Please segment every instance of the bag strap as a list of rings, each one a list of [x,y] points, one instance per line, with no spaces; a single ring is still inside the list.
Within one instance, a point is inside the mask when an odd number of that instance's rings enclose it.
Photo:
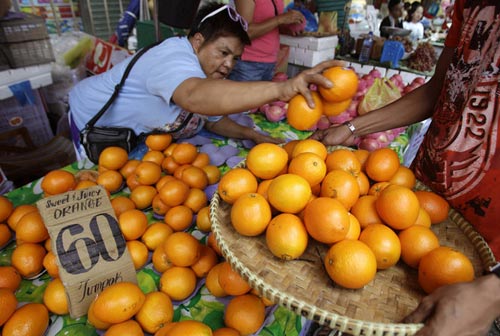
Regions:
[[[109,108],[118,96],[119,92],[124,85],[127,78],[132,68],[140,57],[147,51],[151,48],[159,44],[161,42],[157,42],[143,48],[135,55],[127,66],[123,75],[119,83],[115,87],[113,93],[109,99],[101,109],[97,113],[93,118],[89,120],[85,127],[88,128],[93,127],[95,124]]]
[[[279,14],[276,4],[274,0],[271,0],[272,3],[274,8],[275,16],[278,16]]]

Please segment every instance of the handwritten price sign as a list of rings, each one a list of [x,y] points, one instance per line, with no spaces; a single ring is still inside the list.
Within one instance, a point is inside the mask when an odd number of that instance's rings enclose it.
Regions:
[[[73,191],[40,200],[37,205],[49,232],[52,243],[52,248],[57,258],[61,280],[65,286],[69,302],[70,315],[75,318],[87,314],[88,308],[95,296],[108,286],[121,281],[137,282],[135,270],[117,221],[106,191],[100,185],[86,189]]]

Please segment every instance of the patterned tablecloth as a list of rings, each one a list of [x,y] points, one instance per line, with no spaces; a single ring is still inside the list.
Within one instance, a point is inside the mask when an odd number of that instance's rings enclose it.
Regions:
[[[194,319],[204,322],[214,330],[223,326],[224,307],[232,297],[216,298],[211,295],[204,284],[204,279],[199,279],[196,290],[191,297],[181,302],[174,302],[174,321],[189,319]],[[282,307],[276,306],[269,306],[266,311],[266,319],[260,331],[255,335],[277,336],[312,335],[318,327],[311,322]],[[207,133],[203,133],[190,141],[198,144],[201,151],[214,144],[225,152],[232,151],[235,155],[217,164],[223,173],[246,155],[252,144],[245,141],[226,139]],[[101,335],[102,331],[97,330],[87,322],[86,316],[74,320],[68,315],[62,316],[52,315],[47,335]],[[268,122],[262,115],[242,115],[239,121],[245,124],[253,123],[255,128],[266,132],[275,137],[290,139],[305,139],[311,132],[301,132],[293,129],[285,122],[275,123]],[[34,280],[22,280],[20,287],[15,294],[19,302],[42,302],[44,290],[51,278],[47,273]],[[37,180],[22,187],[12,191],[6,195],[16,206],[23,204],[33,204],[42,198],[41,180]],[[151,261],[146,266],[137,272],[139,286],[146,293],[157,290],[161,274],[154,270]],[[11,255],[15,245],[15,240],[0,249],[0,265],[10,265]],[[73,173],[86,169],[93,169],[97,168],[89,161],[83,160],[63,168]],[[408,144],[408,133],[403,133],[391,146],[397,150],[401,157]],[[194,224],[189,230],[201,243],[206,243],[207,234],[197,230]],[[162,220],[149,211],[145,211],[150,223]],[[143,146],[130,155],[134,157],[141,157],[147,149]],[[130,191],[126,188],[114,194],[112,198],[122,195],[128,195]],[[215,189],[215,184],[207,188],[207,193],[213,193]]]

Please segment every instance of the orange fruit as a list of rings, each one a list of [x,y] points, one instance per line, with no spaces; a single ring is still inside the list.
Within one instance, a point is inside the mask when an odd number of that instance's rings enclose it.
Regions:
[[[42,218],[38,211],[34,211],[23,216],[18,222],[16,226],[16,239],[20,240],[24,242],[33,243],[39,243],[44,241],[49,238],[49,235]]]
[[[301,153],[291,160],[288,169],[288,173],[295,174],[300,176],[306,179],[312,187],[318,185],[322,181],[326,174],[327,168],[324,160],[320,157],[313,153],[308,152],[304,153]]]
[[[173,151],[178,144],[174,142],[171,143],[171,144],[167,146],[167,148],[162,152],[166,155],[164,156],[171,156],[173,152]]]
[[[273,179],[268,189],[268,198],[271,205],[279,211],[290,213],[298,213],[304,208],[311,198],[312,191],[308,181],[299,175],[291,174],[284,174]]]
[[[196,158],[198,154],[197,149],[195,146],[189,143],[178,143],[174,148],[172,152],[172,157],[176,163],[180,164],[180,165],[192,163]]]
[[[431,220],[429,215],[425,209],[421,206],[419,210],[419,213],[414,225],[423,226],[429,228],[431,227]]]
[[[149,162],[154,163],[160,167],[161,167],[163,161],[165,157],[165,155],[160,151],[153,151],[153,150],[144,154],[143,159],[142,157],[142,162]]]
[[[15,267],[11,266],[0,266],[0,288],[6,288],[12,291],[16,291],[19,287],[21,282],[21,276]]]
[[[120,216],[118,220],[120,229],[123,235],[126,240],[132,240],[139,239],[147,229],[148,224],[146,215],[142,211],[135,209],[124,211]]]
[[[391,185],[389,182],[376,182],[378,183],[374,183],[370,188],[368,192],[368,195],[372,195],[376,197],[378,197],[382,191],[386,188]]]
[[[37,207],[36,207],[32,205],[20,205],[13,210],[7,221],[8,226],[15,232],[17,224],[22,217],[26,214],[34,211],[38,211]]]
[[[109,170],[99,175],[97,179],[97,184],[102,186],[108,191],[111,193],[114,193],[118,191],[121,187],[123,182],[123,178],[121,174],[118,172],[113,170]]]
[[[162,169],[161,171],[161,166],[153,162],[146,162],[142,161],[136,168],[134,173],[140,185],[152,185],[156,183],[161,177]]]
[[[96,317],[94,311],[95,301],[96,300],[92,301],[89,307],[87,315],[87,319],[88,323],[89,323],[97,329],[104,330],[108,329],[112,324],[110,323],[104,322],[100,320]]]
[[[140,241],[136,240],[126,241],[126,245],[130,255],[133,263],[136,270],[140,269],[147,263],[149,251],[146,245]]]
[[[173,263],[169,260],[165,250],[164,250],[163,246],[160,246],[154,250],[152,256],[152,261],[154,268],[157,272],[162,273],[168,269],[174,266]]]
[[[170,331],[174,326],[178,324],[178,322],[172,322],[166,324],[155,333],[154,336],[168,336]]]
[[[320,196],[333,198],[339,201],[348,211],[355,204],[359,197],[359,186],[355,177],[349,173],[343,170],[336,169],[328,172],[321,184],[321,189]]]
[[[205,285],[210,293],[214,296],[217,297],[223,297],[228,295],[221,286],[219,282],[219,274],[223,263],[219,263],[214,266],[208,273],[206,277]]]
[[[136,167],[141,163],[141,161],[133,159],[134,160],[128,160],[125,164],[119,171],[126,180],[129,176],[134,174],[135,172]]]
[[[104,336],[120,336],[124,335],[129,336],[143,336],[144,333],[139,323],[134,320],[130,320],[116,324],[111,325],[104,334]]]
[[[16,310],[18,301],[14,294],[10,289],[6,288],[0,288],[0,305],[2,308],[0,312],[0,327],[5,324],[5,323],[12,315]]]
[[[145,300],[145,296],[141,290],[136,284],[128,282],[120,282],[104,288],[100,294],[96,297],[93,308],[93,311],[96,318],[101,321],[114,324],[120,323],[130,319],[140,310]]]
[[[349,229],[344,239],[358,240],[361,232],[361,227],[356,217],[350,213],[348,213],[349,215]]]
[[[271,180],[264,180],[262,181],[258,184],[257,193],[261,195],[267,200],[268,200],[268,190],[269,186],[273,180],[274,179],[269,179]]]
[[[221,287],[227,294],[235,296],[242,295],[248,293],[251,289],[247,282],[237,273],[233,270],[228,262],[223,262],[220,267],[218,280]]]
[[[222,253],[216,242],[215,237],[212,233],[209,233],[207,240],[207,246],[209,246],[220,256],[222,256]]]
[[[333,85],[331,88],[319,87],[319,92],[324,100],[332,102],[339,102],[344,101],[351,98],[356,94],[358,86],[358,77],[356,73],[351,69],[346,68],[342,67],[333,67],[326,70],[322,73],[324,77],[331,81]]]
[[[184,182],[177,180],[172,180],[165,183],[163,187],[159,190],[159,194],[162,202],[169,206],[175,206],[180,205],[187,199],[189,192],[189,187]]]
[[[115,214],[117,218],[124,212],[128,210],[131,210],[136,208],[135,204],[132,200],[127,197],[123,196],[119,196],[117,197],[116,197],[111,200],[111,204],[114,210]]]
[[[249,335],[258,331],[264,322],[265,316],[265,307],[261,299],[256,296],[251,294],[243,295],[233,298],[226,307],[224,315],[224,321],[225,325],[236,330],[243,335]]]
[[[180,167],[180,165],[174,161],[173,157],[171,156],[166,156],[162,162],[161,166],[163,170],[164,171],[169,174],[173,174],[178,167]]]
[[[343,240],[332,246],[328,251],[325,257],[324,262],[325,267],[330,278],[337,284],[345,288],[354,289],[362,288],[374,279],[377,269],[377,262],[374,254],[370,248],[364,243],[358,240]]]
[[[311,201],[306,207],[304,213],[304,223],[308,233],[315,239],[323,243],[330,244],[337,242],[345,238],[349,230],[350,221],[349,216],[347,211],[340,202],[334,199],[326,197],[320,197]]]
[[[271,179],[277,176],[284,168],[287,164],[288,160],[288,155],[286,150],[275,144],[267,143],[262,143],[253,147],[249,152],[247,156],[246,163],[247,168],[257,177],[263,179]]]
[[[192,210],[188,207],[183,205],[179,205],[169,209],[165,215],[164,219],[165,223],[173,229],[173,231],[183,231],[190,227],[193,221],[193,214]]]
[[[364,228],[359,237],[359,240],[363,242],[374,252],[377,262],[377,269],[386,269],[394,265],[398,262],[401,255],[401,245],[397,235],[396,235],[392,229],[383,224],[371,224]]]
[[[44,192],[48,194],[53,195],[60,194],[72,190],[76,187],[76,180],[73,174],[67,171],[63,170],[53,170],[46,174],[43,178],[41,183],[41,187]]]
[[[134,190],[137,186],[141,185],[138,181],[136,175],[134,174],[132,174],[128,176],[126,180],[127,187],[131,190]]]
[[[99,166],[102,166],[107,169],[112,170],[119,170],[125,165],[128,160],[128,154],[126,150],[120,147],[111,146],[104,149],[101,153],[99,157]]]
[[[288,160],[290,161],[292,158],[294,148],[299,141],[300,140],[292,140],[283,145],[283,149],[285,149],[288,155]]]
[[[147,294],[144,303],[139,311],[136,315],[135,318],[145,332],[153,334],[166,324],[172,322],[174,310],[170,297],[161,291],[156,291]]]
[[[254,193],[257,191],[258,183],[256,178],[249,170],[242,168],[237,168],[229,171],[221,178],[218,187],[218,192],[221,198],[229,204],[233,204],[237,198],[246,193]]]
[[[23,243],[15,248],[12,254],[11,260],[12,266],[14,266],[20,274],[22,276],[27,278],[32,277],[38,274],[42,271],[43,267],[43,260],[45,256],[46,252],[45,248],[39,244],[31,243]]]
[[[5,336],[13,335],[14,336],[36,336],[44,334],[49,324],[49,313],[47,309],[43,304],[37,303],[28,303],[21,307],[14,312],[9,319],[3,326],[2,333]]]
[[[43,302],[49,311],[57,315],[65,315],[69,313],[68,302],[65,289],[62,282],[58,277],[49,282],[44,292],[43,297]]]
[[[351,104],[352,100],[353,99],[349,98],[347,99],[342,101],[336,102],[332,102],[325,100],[323,100],[323,114],[327,116],[337,116],[341,114],[348,109]]]
[[[98,169],[97,170],[98,174],[100,174],[111,169],[106,168],[101,165],[98,165]]]
[[[474,268],[469,258],[460,252],[449,247],[441,246],[431,251],[421,258],[418,269],[418,281],[420,285],[427,294],[431,293],[436,289],[442,286],[463,282],[468,282],[474,280]]]
[[[156,222],[148,226],[141,238],[142,241],[151,252],[157,249],[157,247],[161,246],[167,237],[173,233],[173,231],[171,227],[165,224],[160,222]]]
[[[217,329],[213,332],[213,336],[240,336],[241,334],[236,329],[225,327]]]
[[[78,182],[74,189],[75,190],[79,190],[84,189],[98,185],[97,184],[97,183],[93,181],[87,180],[82,180]]]
[[[156,188],[152,186],[146,185],[138,185],[130,194],[130,199],[134,203],[136,208],[141,210],[148,208],[153,204],[153,200],[157,194]]]
[[[233,205],[231,209],[231,222],[235,230],[240,234],[246,236],[257,236],[265,231],[271,219],[271,209],[269,204],[265,198],[261,195],[256,193],[248,193],[240,196]]]
[[[404,262],[411,267],[418,268],[418,266],[422,257],[431,251],[440,246],[438,238],[429,228],[421,226],[414,225],[400,232],[398,236],[401,244],[401,257]]]
[[[190,234],[185,232],[175,232],[168,236],[163,245],[166,252],[167,256],[172,263],[177,266],[188,267],[192,265],[199,259],[200,255],[200,244],[197,239]]]
[[[206,206],[208,201],[207,197],[204,191],[200,189],[196,188],[191,188],[186,199],[183,204],[184,205],[191,209],[193,213],[198,213],[200,209]]]
[[[327,147],[326,149],[325,145],[318,141],[313,139],[304,139],[306,140],[301,140],[296,143],[293,149],[292,158],[294,158],[300,154],[309,152],[317,155],[323,160],[325,160],[328,154]]]
[[[52,247],[51,242],[52,244],[51,238],[47,238],[49,239],[45,240],[44,244],[44,248],[49,252],[52,251]]]
[[[415,194],[419,201],[420,205],[428,214],[431,220],[431,224],[436,224],[441,222],[447,219],[449,210],[449,204],[444,198],[433,192],[429,191],[416,191]]]
[[[393,184],[409,188],[409,189],[413,189],[415,185],[416,181],[415,175],[414,174],[412,170],[404,166],[400,166],[397,170],[396,172],[389,181],[392,185]]]
[[[145,143],[148,148],[153,151],[163,151],[171,144],[172,140],[172,135],[167,133],[163,134],[151,134],[146,137]]]
[[[187,184],[188,186],[192,188],[205,189],[208,184],[208,178],[204,170],[201,168],[193,166],[190,166],[183,170],[182,176],[181,180]]]
[[[391,185],[382,191],[375,204],[377,212],[382,220],[393,229],[398,230],[403,230],[413,225],[415,222],[418,216],[420,208],[419,200],[413,191],[407,188],[394,185]]]
[[[160,290],[169,296],[172,300],[181,301],[186,299],[194,292],[197,282],[196,275],[192,269],[187,267],[183,267],[173,266],[165,271],[162,275],[160,279]]]
[[[43,260],[43,266],[47,271],[48,274],[53,278],[58,278],[59,276],[59,267],[57,263],[55,254],[51,251],[49,251],[45,256]]]
[[[339,169],[349,173],[352,175],[357,176],[361,171],[361,164],[359,160],[356,156],[353,151],[346,149],[337,149],[328,154],[325,161],[328,172]]]
[[[202,168],[209,165],[210,163],[210,158],[208,154],[206,153],[198,153],[195,159],[191,164],[193,166],[200,168]]]
[[[371,224],[382,223],[382,220],[378,214],[375,204],[378,197],[371,195],[364,195],[366,196],[361,196],[353,206],[351,209],[352,216],[353,214],[359,222],[361,228],[364,228]]]
[[[206,206],[204,207],[198,211],[196,218],[196,225],[197,229],[203,232],[209,232],[211,231],[210,212],[210,207]]]
[[[400,166],[398,155],[392,149],[386,148],[382,148],[371,152],[367,159],[366,164],[366,173],[370,179],[379,182],[390,181],[397,171]]]
[[[186,169],[192,167],[192,165],[188,164],[183,164],[185,165],[181,165],[175,169],[173,176],[177,179],[180,180],[182,180],[182,176],[183,174]]]
[[[185,335],[194,336],[212,336],[212,331],[210,327],[201,322],[196,321],[192,320],[185,320],[176,323],[168,332],[165,336],[187,336]]]
[[[156,194],[153,198],[151,206],[154,213],[162,216],[166,214],[166,213],[171,207],[165,204],[161,199],[159,194]]]
[[[198,278],[202,278],[207,276],[210,270],[218,263],[218,259],[217,255],[213,249],[205,245],[200,245],[200,258],[190,267],[195,273]]]
[[[209,165],[202,167],[202,168],[207,176],[209,185],[216,183],[220,180],[220,175],[221,177],[220,171],[218,167],[213,165]]]
[[[286,260],[290,260],[299,258],[303,254],[307,247],[308,241],[308,237],[306,229],[300,218],[295,215],[285,213],[277,216],[272,219],[266,231],[266,243],[272,254],[281,259]]]
[[[9,217],[12,213],[14,209],[14,207],[12,203],[9,199],[5,197],[0,195],[0,223],[5,222]]]
[[[370,153],[368,150],[360,149],[358,149],[353,151],[354,154],[358,159],[361,164],[361,169],[364,173],[365,169],[366,162]]]
[[[361,172],[356,177],[358,184],[360,196],[368,194],[370,187],[369,179],[367,177],[365,173]]]
[[[176,180],[177,180],[174,176],[170,175],[165,175],[161,177],[155,185],[155,186],[158,192],[167,182],[171,181]]]
[[[322,100],[317,92],[311,92],[311,93],[315,106],[314,108],[309,107],[305,98],[305,97],[299,94],[294,97],[289,101],[286,115],[288,123],[293,127],[298,130],[305,131],[311,129],[319,120],[323,112]]]

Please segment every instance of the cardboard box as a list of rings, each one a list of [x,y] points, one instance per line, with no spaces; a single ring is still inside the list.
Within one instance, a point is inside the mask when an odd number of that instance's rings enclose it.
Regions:
[[[287,35],[280,35],[280,43],[293,47],[311,50],[318,51],[330,49],[335,49],[338,44],[338,38],[336,35],[321,37],[307,36],[303,36],[295,37]]]
[[[309,67],[313,67],[322,62],[328,60],[334,59],[335,55],[335,49],[328,49],[317,51],[295,47],[291,47],[289,57],[289,63]]]

